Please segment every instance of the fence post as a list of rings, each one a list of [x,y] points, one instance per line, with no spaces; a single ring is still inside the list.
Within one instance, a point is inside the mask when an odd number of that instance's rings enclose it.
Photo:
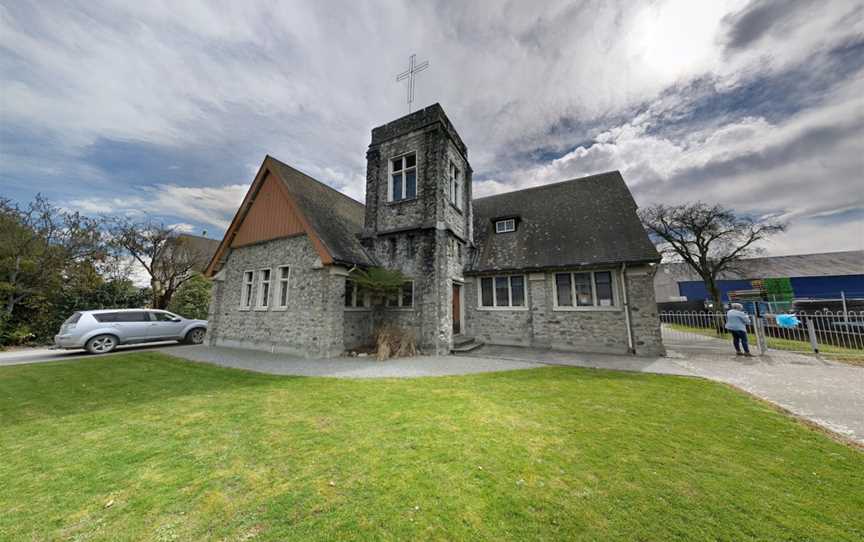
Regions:
[[[813,321],[813,318],[807,318],[806,322],[810,344],[813,351],[818,354],[819,352],[817,337]]]
[[[754,330],[756,335],[757,341],[757,345],[760,351],[760,355],[764,355],[766,353],[767,347],[763,325],[763,317],[757,315],[754,319]]]

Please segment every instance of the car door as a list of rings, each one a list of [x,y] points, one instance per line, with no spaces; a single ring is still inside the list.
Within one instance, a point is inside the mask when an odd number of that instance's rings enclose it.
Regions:
[[[147,340],[151,321],[146,311],[119,311],[115,313],[115,318],[114,325],[120,332],[122,342],[138,342]]]
[[[149,311],[152,321],[150,326],[149,339],[153,340],[168,339],[175,339],[179,338],[185,324],[184,320],[180,317],[171,313],[163,311]]]

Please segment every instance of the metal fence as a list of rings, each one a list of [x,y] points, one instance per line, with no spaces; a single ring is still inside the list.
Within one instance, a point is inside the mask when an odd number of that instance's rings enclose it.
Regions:
[[[850,357],[864,362],[864,312],[836,311],[820,311],[811,313],[794,313],[799,323],[791,328],[778,325],[777,314],[768,314],[758,318],[751,317],[752,323],[747,330],[755,351],[777,350],[824,355],[830,357]],[[671,346],[683,346],[709,349],[728,350],[730,337],[725,328],[726,319],[724,313],[702,312],[660,312],[664,342]]]

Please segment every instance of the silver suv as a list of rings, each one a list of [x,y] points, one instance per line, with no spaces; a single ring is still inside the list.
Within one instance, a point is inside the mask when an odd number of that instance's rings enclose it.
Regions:
[[[207,328],[207,321],[186,319],[166,311],[143,309],[109,309],[76,312],[65,321],[55,339],[55,343],[58,347],[66,349],[78,349],[83,348],[94,354],[111,352],[119,345],[174,340],[195,344],[203,343]]]

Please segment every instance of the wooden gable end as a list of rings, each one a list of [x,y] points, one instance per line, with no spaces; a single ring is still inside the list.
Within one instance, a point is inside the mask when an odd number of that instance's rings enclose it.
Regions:
[[[274,239],[306,233],[303,222],[296,208],[286,196],[284,191],[279,185],[280,181],[276,175],[268,174],[264,179],[233,239],[230,246],[234,248]]]
[[[230,249],[270,240],[302,234],[308,235],[322,263],[328,265],[333,263],[333,259],[325,245],[311,226],[281,178],[268,165],[269,156],[264,162],[205,271],[205,276],[212,277],[219,271]]]

